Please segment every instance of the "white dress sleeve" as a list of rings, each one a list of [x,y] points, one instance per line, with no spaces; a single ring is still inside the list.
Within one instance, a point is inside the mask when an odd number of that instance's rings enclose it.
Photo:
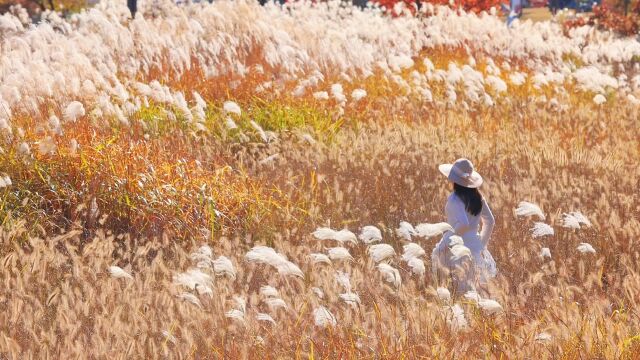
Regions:
[[[495,223],[495,219],[489,206],[484,198],[482,201],[482,207],[480,215],[482,222],[482,228],[480,234],[480,239],[483,245],[486,247],[491,237],[494,227]]]
[[[465,207],[464,203],[456,197],[452,195],[449,199],[446,205],[446,210],[450,223],[454,230],[457,235],[462,235],[468,231],[471,227]]]

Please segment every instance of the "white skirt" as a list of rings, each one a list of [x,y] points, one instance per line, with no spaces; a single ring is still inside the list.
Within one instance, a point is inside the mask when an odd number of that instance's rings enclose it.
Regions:
[[[432,270],[437,284],[443,284],[451,280],[455,288],[460,292],[465,292],[471,290],[475,290],[477,285],[484,284],[490,279],[497,275],[497,267],[494,259],[489,251],[481,244],[479,234],[470,232],[464,235],[462,238],[466,247],[471,251],[471,257],[454,260],[450,249],[450,237],[455,234],[451,232],[446,232],[434,248],[432,254]]]

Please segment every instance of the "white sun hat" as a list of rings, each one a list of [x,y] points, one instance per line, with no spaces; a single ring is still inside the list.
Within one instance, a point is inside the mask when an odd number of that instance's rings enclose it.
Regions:
[[[481,175],[474,170],[474,167],[470,160],[461,157],[452,164],[443,164],[439,165],[439,171],[451,181],[459,185],[470,188],[478,188],[483,182]]]

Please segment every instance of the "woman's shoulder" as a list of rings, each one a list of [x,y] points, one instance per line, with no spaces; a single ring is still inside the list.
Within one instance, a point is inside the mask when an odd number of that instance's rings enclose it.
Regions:
[[[459,203],[463,202],[455,192],[451,192],[447,198],[447,204]]]

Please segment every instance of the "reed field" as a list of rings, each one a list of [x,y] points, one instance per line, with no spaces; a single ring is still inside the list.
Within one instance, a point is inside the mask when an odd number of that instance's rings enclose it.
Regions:
[[[361,359],[640,359],[640,111],[640,42],[586,26],[566,30],[556,23],[521,21],[508,30],[495,12],[476,15],[426,4],[416,11],[397,6],[392,16],[376,6],[362,9],[336,2],[260,6],[256,1],[223,1],[175,6],[161,1],[142,1],[137,18],[131,20],[124,2],[106,1],[65,17],[47,11],[36,24],[18,7],[0,18],[0,359],[284,358]],[[444,203],[452,188],[437,167],[461,157],[470,158],[486,180],[481,189],[497,221],[489,246],[498,266],[498,276],[476,292],[456,293],[450,284],[436,282],[431,270],[431,252],[445,227]]]

